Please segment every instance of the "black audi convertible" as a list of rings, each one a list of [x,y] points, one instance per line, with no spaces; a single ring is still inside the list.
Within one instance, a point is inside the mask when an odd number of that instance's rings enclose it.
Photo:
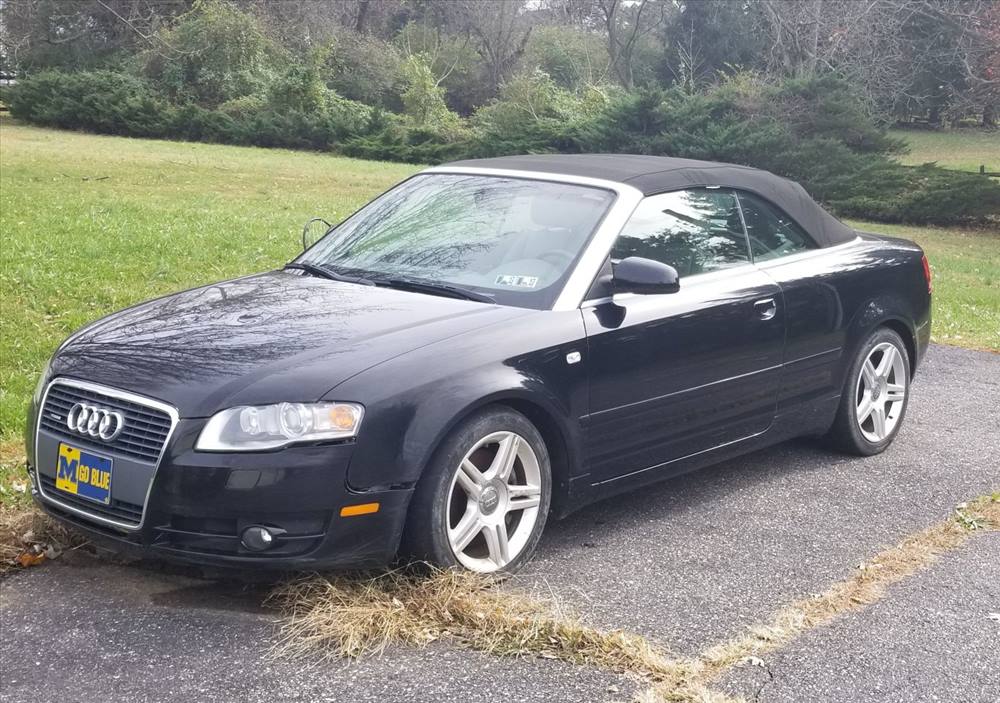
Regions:
[[[463,161],[423,170],[362,207],[284,267],[159,298],[110,315],[76,332],[59,347],[41,376],[29,412],[27,449],[33,494],[46,512],[121,550],[214,566],[304,569],[383,566],[398,557],[482,572],[512,572],[529,560],[549,516],[560,517],[588,503],[798,436],[815,436],[846,452],[867,456],[887,449],[904,420],[912,377],[929,343],[931,312],[931,271],[921,249],[909,241],[859,233],[821,209],[799,185],[761,170],[719,163],[629,155],[542,155]]]

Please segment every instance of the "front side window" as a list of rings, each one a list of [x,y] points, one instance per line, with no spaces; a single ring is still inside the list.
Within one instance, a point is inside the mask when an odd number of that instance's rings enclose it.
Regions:
[[[612,251],[612,260],[618,260],[631,256],[649,258],[672,266],[684,277],[749,263],[750,257],[736,198],[732,192],[719,189],[702,188],[672,192],[647,198],[641,202],[621,233]]]
[[[487,295],[498,303],[541,309],[551,307],[592,235],[616,197],[613,192],[599,188],[563,183],[480,175],[420,174],[371,202],[303,254],[297,261],[321,266],[337,272],[362,276],[385,286],[401,279],[446,285]]]
[[[816,248],[816,244],[802,228],[781,210],[758,196],[744,192],[739,192],[738,196],[742,209],[750,244],[755,261],[764,261]]]

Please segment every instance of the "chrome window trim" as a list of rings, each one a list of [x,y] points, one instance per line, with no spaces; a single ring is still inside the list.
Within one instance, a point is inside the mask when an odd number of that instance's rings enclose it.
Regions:
[[[48,384],[37,409],[35,428],[34,452],[36,487],[42,499],[51,504],[88,520],[131,532],[139,531],[144,525],[151,492],[156,476],[179,420],[179,414],[176,408],[168,404],[136,394],[99,384],[68,378],[53,378]],[[61,385],[99,393],[128,402],[138,404],[166,413],[170,418],[171,424],[155,464],[142,508],[142,514],[138,524],[125,523],[98,515],[67,504],[47,494],[44,489],[40,471],[38,445],[42,415],[50,390],[54,385]]]
[[[576,265],[550,309],[554,311],[560,311],[578,309],[601,269],[618,235],[644,196],[642,191],[628,184],[602,179],[554,173],[492,168],[439,166],[426,169],[418,174],[463,174],[502,177],[563,183],[601,188],[616,193],[616,198],[588,243]]]
[[[854,239],[832,246],[812,249],[765,261],[743,264],[694,275],[681,279],[682,289],[687,289],[693,286],[699,286],[726,277],[743,273],[752,268],[763,271],[783,265],[813,258],[834,251],[847,248],[855,245],[864,239],[859,235]],[[630,293],[585,300],[580,308],[589,308],[617,300],[626,300],[635,297],[651,297],[647,295],[642,295]],[[675,295],[669,292],[661,295]]]
[[[859,235],[852,239],[832,246],[815,248],[771,259],[755,262],[754,265],[763,270],[787,263],[791,263],[816,257],[830,252],[835,251],[855,245],[864,239]]]

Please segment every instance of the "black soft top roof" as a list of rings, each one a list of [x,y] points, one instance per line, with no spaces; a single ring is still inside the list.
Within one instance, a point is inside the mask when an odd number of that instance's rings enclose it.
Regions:
[[[830,246],[854,239],[857,233],[828,213],[813,200],[799,184],[766,171],[745,166],[680,158],[641,155],[589,154],[553,154],[512,156],[451,162],[442,166],[506,169],[602,179],[628,184],[648,195],[689,187],[704,186],[720,186],[750,191],[774,203],[806,229],[821,246]]]

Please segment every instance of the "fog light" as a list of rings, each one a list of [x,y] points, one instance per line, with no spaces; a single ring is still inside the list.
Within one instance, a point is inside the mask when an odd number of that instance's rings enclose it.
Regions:
[[[276,544],[278,535],[284,531],[262,526],[251,526],[243,531],[241,539],[243,546],[249,550],[258,552],[268,550]]]

